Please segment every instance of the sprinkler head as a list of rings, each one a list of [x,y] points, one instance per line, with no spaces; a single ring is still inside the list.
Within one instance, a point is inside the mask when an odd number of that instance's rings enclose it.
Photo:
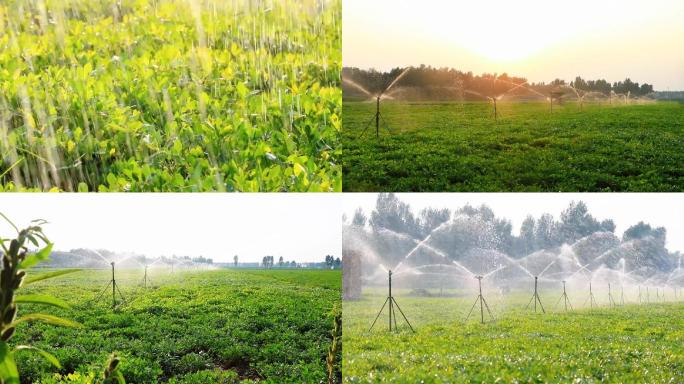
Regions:
[[[481,275],[477,275],[479,276],[475,276],[476,279],[481,280],[483,279],[483,276]]]
[[[113,268],[115,264],[115,263],[116,262],[112,262],[110,263]]]

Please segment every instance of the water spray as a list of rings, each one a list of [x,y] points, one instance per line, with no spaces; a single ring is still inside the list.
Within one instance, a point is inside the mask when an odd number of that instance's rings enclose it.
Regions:
[[[535,314],[537,311],[537,304],[538,302],[542,312],[542,313],[546,313],[540,299],[540,297],[538,293],[538,276],[534,276],[534,293],[530,301],[525,308],[525,309],[529,309],[530,305],[534,303],[534,308]]]
[[[568,309],[568,305],[572,311],[573,309],[566,291],[566,281],[564,280],[562,281],[563,287],[563,292],[556,305],[557,308],[561,301],[562,300],[564,300],[564,306],[566,313]]]
[[[389,323],[388,323],[390,333],[393,329],[393,322],[394,324],[394,330],[397,331],[398,329],[396,318],[396,313],[394,310],[394,306],[398,309],[400,313],[411,330],[411,331],[415,333],[415,331],[405,315],[392,295],[392,272],[390,269],[388,272],[389,277],[388,282],[389,282],[388,287],[389,287],[388,296],[385,301],[382,307],[378,313],[370,328],[369,327],[369,332],[372,330],[378,319],[382,313],[385,307],[389,303]]]
[[[479,293],[472,307],[465,320],[467,322],[471,315],[475,307],[479,301],[480,305],[481,319],[481,324],[484,324],[484,309],[486,309],[492,321],[495,320],[489,307],[482,293],[482,282],[483,276],[480,275],[475,277],[478,281],[479,289]]]

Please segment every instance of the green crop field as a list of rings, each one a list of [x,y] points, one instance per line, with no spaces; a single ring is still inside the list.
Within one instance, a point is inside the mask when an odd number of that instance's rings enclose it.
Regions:
[[[220,0],[10,0],[0,2],[0,190],[138,191],[341,191],[342,181],[338,132],[341,128],[341,0],[224,1]]]
[[[546,315],[523,310],[529,297],[507,297],[504,301],[494,295],[487,298],[497,321],[479,324],[479,306],[476,318],[464,324],[464,319],[476,296],[431,298],[408,297],[405,293],[394,296],[416,331],[412,334],[401,318],[397,319],[400,332],[388,333],[387,308],[371,333],[368,329],[386,297],[385,291],[370,291],[359,301],[344,301],[343,306],[343,370],[345,383],[387,382],[400,383],[477,383],[481,382],[528,383],[599,383],[684,383],[684,304],[673,302],[625,305],[616,307],[586,308],[566,312],[553,306],[561,293],[540,297],[547,309]],[[577,307],[585,298],[568,293]],[[597,296],[599,303],[607,301]]]
[[[255,382],[278,383],[327,382],[326,355],[331,344],[334,322],[333,307],[339,307],[341,276],[339,271],[292,270],[223,270],[173,273],[151,269],[149,275],[152,285],[146,289],[141,286],[144,272],[129,270],[117,271],[117,282],[126,301],[115,310],[111,308],[111,289],[99,300],[93,301],[111,278],[109,271],[83,271],[33,284],[21,290],[26,293],[50,294],[61,298],[71,305],[71,309],[49,309],[49,313],[80,322],[85,328],[63,328],[37,323],[19,326],[12,342],[17,345],[27,343],[55,354],[63,369],[55,369],[39,355],[19,352],[16,358],[23,383],[92,383],[89,375],[99,373],[110,354],[116,352],[121,359],[120,370],[128,383],[222,383]],[[19,315],[41,310],[35,304],[20,304]],[[30,271],[29,276],[41,271]]]
[[[383,101],[381,105],[382,119],[391,132],[382,127],[379,139],[375,137],[374,125],[361,137],[362,132],[375,113],[375,103],[350,102],[344,101],[344,128],[342,133],[344,184],[344,191],[669,191],[684,190],[684,104],[663,102],[640,105],[606,105],[586,104],[581,112],[575,102],[569,102],[550,111],[547,103],[498,102],[499,119],[495,123],[491,105],[483,102],[451,103],[416,103]]]

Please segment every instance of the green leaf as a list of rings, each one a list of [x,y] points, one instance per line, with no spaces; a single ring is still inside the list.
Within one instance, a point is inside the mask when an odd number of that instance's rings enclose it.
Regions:
[[[0,341],[0,379],[2,379],[3,384],[20,384],[19,375],[14,359],[14,357],[7,343]]]
[[[80,182],[78,185],[78,192],[89,192],[89,189],[87,184],[83,182]]]
[[[236,89],[240,98],[241,99],[245,99],[245,98],[249,92],[249,91],[248,87],[243,83],[241,82],[237,84]]]
[[[66,302],[60,299],[47,295],[25,295],[21,296],[17,296],[15,299],[15,302],[20,303],[28,303],[48,305],[55,306],[60,308],[67,309],[70,307]]]
[[[25,322],[39,321],[47,323],[52,325],[68,327],[77,328],[83,327],[82,324],[55,316],[39,313],[34,313],[25,315],[11,323],[6,327],[9,328],[15,327],[18,325]]]
[[[46,260],[50,256],[53,245],[53,243],[49,243],[46,247],[35,253],[29,256],[20,263],[19,269],[26,269],[30,268],[39,263]]]
[[[76,272],[81,271],[81,269],[63,269],[65,270],[60,270],[41,274],[36,276],[28,276],[24,282],[25,285],[32,284],[36,282],[68,274]]]
[[[56,357],[50,353],[41,349],[35,347],[24,345],[20,345],[15,348],[15,350],[19,351],[20,350],[26,350],[33,351],[38,353],[49,362],[54,366],[59,369],[61,369],[62,368],[60,363]]]

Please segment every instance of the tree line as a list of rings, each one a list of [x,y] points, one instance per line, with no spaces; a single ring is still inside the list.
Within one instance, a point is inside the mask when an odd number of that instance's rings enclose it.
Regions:
[[[380,193],[377,198],[374,210],[368,215],[359,207],[351,219],[343,218],[350,228],[369,229],[373,244],[380,253],[391,255],[396,243],[396,237],[391,236],[405,235],[417,241],[424,239],[437,228],[451,220],[447,233],[437,239],[433,234],[432,242],[453,255],[462,254],[473,248],[481,248],[497,250],[515,258],[519,258],[541,250],[550,250],[565,244],[573,244],[594,234],[602,234],[613,241],[613,247],[625,242],[643,240],[648,243],[646,258],[652,258],[663,270],[672,267],[673,260],[679,259],[679,252],[669,253],[665,247],[667,231],[664,227],[653,227],[646,223],[640,222],[630,227],[619,237],[615,235],[616,225],[612,219],[599,220],[592,215],[583,201],[570,202],[557,219],[547,212],[536,218],[530,215],[523,220],[518,234],[513,233],[511,220],[497,217],[491,208],[485,205],[475,207],[468,205],[451,210],[447,208],[424,208],[415,215],[410,205],[402,201],[392,193]],[[463,225],[454,224],[454,218],[464,218]],[[394,235],[387,237],[386,231],[391,231]]]
[[[499,75],[486,73],[479,75],[450,68],[437,68],[424,65],[410,68],[392,91],[396,91],[400,88],[408,88],[419,89],[418,93],[427,97],[441,98],[474,99],[497,96],[511,90],[517,85],[526,83],[527,79],[503,73]],[[541,82],[524,85],[544,94],[549,94],[561,90],[567,93],[574,92],[566,86],[574,87],[579,93],[597,92],[608,96],[612,93],[635,96],[644,96],[653,93],[653,85],[645,83],[640,84],[629,79],[611,83],[603,79],[587,80],[577,76],[573,81],[567,82],[562,79],[555,79],[549,83]],[[372,69],[363,69],[352,67],[344,67],[342,77],[353,81],[362,86],[372,94],[382,93],[406,68],[395,68],[387,72],[383,72]],[[345,87],[345,94],[367,97],[352,87]],[[532,94],[522,86],[511,91],[516,95]]]
[[[275,261],[275,257],[271,255],[263,256],[260,266],[266,269],[271,269],[275,267],[280,268],[299,268],[302,264],[295,261],[286,261],[283,256],[279,256],[277,264]],[[309,266],[318,267],[320,268],[325,267],[331,269],[337,269],[341,268],[341,259],[330,255],[325,255],[325,261],[321,263],[305,263]],[[239,256],[234,254],[233,261],[233,267],[239,267]]]

